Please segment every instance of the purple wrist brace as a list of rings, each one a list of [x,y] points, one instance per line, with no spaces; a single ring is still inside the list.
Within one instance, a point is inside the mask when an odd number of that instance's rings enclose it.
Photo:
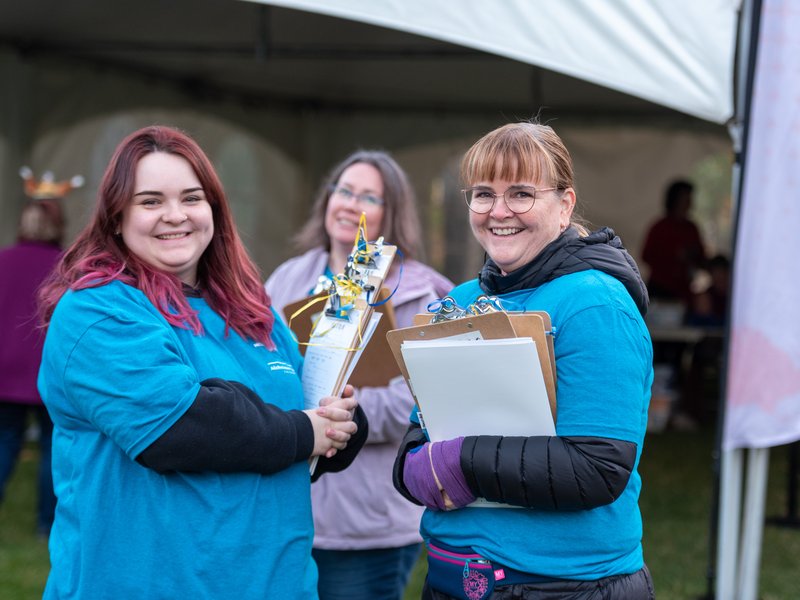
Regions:
[[[432,464],[442,486],[456,508],[464,507],[477,499],[468,487],[465,477],[460,465],[460,456],[464,438],[461,437],[433,444],[431,451]]]
[[[423,504],[431,509],[446,510],[444,500],[436,480],[436,476],[456,509],[474,501],[475,497],[469,489],[460,466],[460,453],[463,442],[463,437],[442,442],[425,444],[417,450],[408,454],[406,458],[403,475],[404,482],[409,492]]]

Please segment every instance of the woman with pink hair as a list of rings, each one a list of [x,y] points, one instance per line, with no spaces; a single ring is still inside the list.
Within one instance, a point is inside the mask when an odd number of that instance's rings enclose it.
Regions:
[[[342,397],[324,398],[320,409],[305,410],[301,383],[302,359],[288,330],[273,313],[257,271],[241,243],[220,181],[199,145],[182,132],[166,127],[149,127],[132,133],[117,147],[99,187],[97,208],[88,226],[69,249],[41,295],[41,309],[48,328],[38,386],[54,422],[53,475],[58,504],[50,542],[51,568],[44,598],[316,598],[317,572],[310,554],[313,535],[308,458],[321,456],[316,474],[345,468],[366,439],[366,420],[349,390]]]

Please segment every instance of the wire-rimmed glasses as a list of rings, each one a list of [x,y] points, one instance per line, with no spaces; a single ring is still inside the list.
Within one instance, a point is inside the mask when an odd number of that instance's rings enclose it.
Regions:
[[[505,190],[502,194],[495,194],[491,188],[484,186],[475,186],[462,190],[465,201],[470,210],[479,214],[485,214],[491,211],[498,198],[502,197],[509,210],[516,214],[522,214],[529,211],[534,206],[536,193],[560,189],[558,187],[540,188],[524,185],[514,185]]]
[[[333,185],[330,189],[332,196],[336,196],[345,201],[349,201],[355,199],[361,206],[383,206],[385,202],[384,199],[372,194],[364,193],[358,194],[346,187]]]

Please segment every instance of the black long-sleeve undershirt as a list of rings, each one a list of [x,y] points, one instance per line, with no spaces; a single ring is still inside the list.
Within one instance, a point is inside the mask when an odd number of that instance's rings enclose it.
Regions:
[[[268,474],[280,471],[299,461],[308,459],[313,451],[314,441],[313,425],[307,415],[301,410],[286,411],[265,402],[252,390],[238,382],[213,378],[201,381],[201,389],[191,406],[177,422],[137,457],[139,463],[160,473],[209,471],[222,473],[249,472]],[[332,459],[321,458],[314,475],[315,479],[324,473],[341,470],[350,464],[366,440],[368,427],[365,415],[359,406],[354,419],[359,430],[350,440],[346,449],[338,452]]]

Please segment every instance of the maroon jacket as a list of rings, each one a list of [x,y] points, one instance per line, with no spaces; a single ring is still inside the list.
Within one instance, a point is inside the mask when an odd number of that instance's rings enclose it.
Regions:
[[[37,317],[36,296],[37,289],[56,264],[62,252],[57,245],[39,242],[20,242],[0,251],[0,402],[10,402],[26,404],[42,404],[36,385],[44,338],[44,332]]]
[[[646,237],[641,257],[650,267],[649,287],[651,296],[669,296],[687,303],[690,297],[690,285],[694,270],[703,267],[706,259],[704,247],[699,230],[693,222],[687,219],[664,217],[656,222],[650,229]]]

